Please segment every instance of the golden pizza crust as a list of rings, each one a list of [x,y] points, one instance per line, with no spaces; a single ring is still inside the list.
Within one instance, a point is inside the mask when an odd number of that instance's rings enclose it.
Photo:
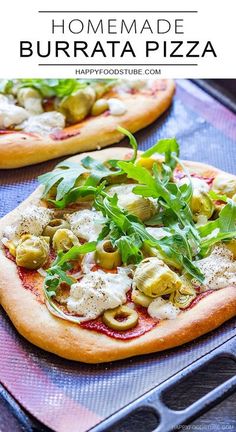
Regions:
[[[60,133],[52,135],[41,136],[38,134],[30,134],[19,132],[0,135],[0,169],[16,168],[38,163],[62,156],[101,148],[118,142],[125,136],[117,131],[117,126],[121,126],[133,133],[147,126],[156,120],[170,105],[174,94],[175,88],[174,80],[163,80],[165,88],[158,90],[152,94],[139,93],[135,94],[124,93],[124,94],[109,93],[103,97],[115,97],[123,101],[127,109],[124,115],[117,116],[109,115],[107,116],[101,115],[97,117],[91,117],[75,125],[66,128]],[[59,137],[68,133],[70,137],[61,139]]]
[[[175,347],[192,340],[216,328],[236,314],[236,287],[227,287],[214,292],[203,298],[192,308],[180,314],[173,320],[163,320],[153,329],[140,337],[129,340],[118,340],[94,331],[83,329],[79,325],[65,321],[52,315],[48,310],[45,305],[40,303],[32,292],[24,288],[18,276],[15,264],[7,258],[2,250],[0,250],[0,302],[19,333],[32,343],[47,351],[51,352],[68,359],[91,363],[106,362],[159,351]],[[15,220],[19,212],[33,203],[38,204],[43,187],[39,187],[33,194],[18,207],[0,221],[0,236],[3,229]],[[111,158],[123,158],[128,150],[124,148],[113,148],[94,153],[90,154],[103,161]],[[213,175],[221,171],[204,163],[188,162],[186,164],[192,172],[196,172],[202,175]],[[69,159],[77,162],[85,155],[79,155]]]

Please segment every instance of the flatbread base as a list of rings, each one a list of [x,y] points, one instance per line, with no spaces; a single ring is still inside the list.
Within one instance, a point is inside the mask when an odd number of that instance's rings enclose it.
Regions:
[[[163,320],[153,329],[141,336],[130,340],[118,340],[94,331],[83,329],[79,325],[65,321],[54,316],[49,312],[45,305],[40,303],[32,292],[24,288],[18,276],[16,265],[5,256],[4,251],[0,249],[0,302],[19,333],[38,347],[67,359],[90,363],[107,362],[164,350],[186,343],[216,328],[236,314],[236,287],[227,287],[214,292],[203,298],[192,308],[180,314],[173,320]],[[0,220],[0,236],[3,229],[14,221],[19,213],[30,204],[37,204],[41,195],[42,189],[41,186],[17,208]],[[124,148],[113,148],[112,152],[108,149],[98,152],[91,152],[90,154],[100,160],[106,160],[111,158],[123,158],[128,150]],[[208,165],[187,161],[186,165],[194,172],[205,175],[210,175],[221,172],[215,168]],[[80,160],[84,155],[80,155],[69,159],[75,161]]]

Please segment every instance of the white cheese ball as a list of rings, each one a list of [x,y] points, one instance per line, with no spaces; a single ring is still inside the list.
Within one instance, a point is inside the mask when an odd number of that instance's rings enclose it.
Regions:
[[[180,309],[174,306],[171,302],[167,301],[166,301],[160,297],[157,298],[151,302],[148,308],[148,314],[154,319],[158,320],[171,319],[175,319],[178,315],[180,313]]]

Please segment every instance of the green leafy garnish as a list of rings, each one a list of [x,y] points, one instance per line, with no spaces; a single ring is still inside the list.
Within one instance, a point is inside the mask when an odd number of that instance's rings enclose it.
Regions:
[[[45,186],[44,192],[43,196],[45,197],[52,188],[56,187],[57,190],[56,195],[56,200],[60,200],[72,189],[80,175],[88,171],[81,165],[76,163],[70,162],[64,162],[57,165],[55,169],[51,172],[49,172],[38,177],[39,182]]]

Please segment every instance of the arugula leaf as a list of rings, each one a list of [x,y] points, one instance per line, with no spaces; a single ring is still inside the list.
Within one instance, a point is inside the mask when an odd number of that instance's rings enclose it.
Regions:
[[[45,197],[52,187],[56,186],[57,188],[56,201],[62,199],[63,196],[74,186],[76,181],[80,176],[80,175],[88,171],[82,165],[71,162],[66,162],[58,164],[53,171],[49,172],[38,177],[39,182],[45,186],[43,196]]]

